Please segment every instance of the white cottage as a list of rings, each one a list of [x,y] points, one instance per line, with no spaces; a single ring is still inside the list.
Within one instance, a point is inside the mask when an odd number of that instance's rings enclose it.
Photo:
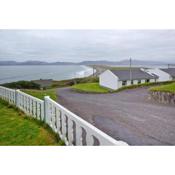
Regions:
[[[140,69],[132,69],[131,71],[129,70],[107,70],[101,74],[99,76],[99,80],[100,86],[108,88],[114,90],[116,90],[124,86],[127,86],[135,84],[139,84],[147,82],[156,82],[157,77],[158,78],[156,75],[152,75]]]
[[[159,82],[168,81],[175,80],[175,68],[171,68],[161,69],[157,68],[154,68],[150,69],[145,69],[146,72],[152,75],[154,75],[158,76],[158,80]]]

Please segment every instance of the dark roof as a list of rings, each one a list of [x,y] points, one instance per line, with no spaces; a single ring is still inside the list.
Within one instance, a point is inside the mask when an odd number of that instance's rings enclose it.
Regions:
[[[175,68],[168,68],[166,69],[160,69],[163,71],[169,74],[173,77],[175,77]]]
[[[159,77],[152,75],[151,75],[139,69],[133,69],[131,70],[132,80],[136,80],[149,79],[156,79]],[[111,70],[112,73],[116,75],[119,79],[120,80],[130,80],[130,70]]]

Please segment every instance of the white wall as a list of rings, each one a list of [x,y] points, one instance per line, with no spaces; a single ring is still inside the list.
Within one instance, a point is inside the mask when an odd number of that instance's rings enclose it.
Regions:
[[[138,80],[133,80],[133,84],[136,85],[138,84]]]
[[[118,88],[120,88],[124,85],[122,85],[122,81],[118,81]]]
[[[131,84],[131,80],[128,80],[127,82],[127,86],[130,86]]]
[[[155,79],[150,79],[150,82],[155,82]]]
[[[99,75],[99,82],[100,86],[106,87],[113,90],[117,90],[119,88],[119,84],[118,77],[111,72],[110,70],[106,70],[106,71]]]
[[[141,83],[145,83],[145,80],[141,80]]]
[[[157,68],[153,68],[155,69],[147,69],[146,72],[150,74],[152,74],[152,73],[158,76],[159,77],[157,81],[159,82],[172,80],[172,77],[167,73]]]

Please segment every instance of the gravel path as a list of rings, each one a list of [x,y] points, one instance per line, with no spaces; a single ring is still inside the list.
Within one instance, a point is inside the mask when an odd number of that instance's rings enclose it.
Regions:
[[[108,134],[114,138],[122,140],[126,142],[131,145],[175,145],[175,106],[159,104],[150,99],[147,88],[140,88],[129,90],[122,91],[118,93],[108,94],[82,94],[75,92],[68,88],[62,88],[58,90],[58,102],[66,107],[70,110]]]

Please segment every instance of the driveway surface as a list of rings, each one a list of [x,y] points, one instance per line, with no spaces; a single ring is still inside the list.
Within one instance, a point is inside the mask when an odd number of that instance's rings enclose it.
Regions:
[[[69,88],[59,88],[58,91],[58,102],[70,110],[103,131],[114,138],[118,140],[122,140],[126,142],[130,145],[175,145],[175,106],[171,105],[160,104],[151,99],[148,92],[148,88],[138,88],[129,90],[125,90],[117,93],[107,94],[83,94],[73,91]]]

